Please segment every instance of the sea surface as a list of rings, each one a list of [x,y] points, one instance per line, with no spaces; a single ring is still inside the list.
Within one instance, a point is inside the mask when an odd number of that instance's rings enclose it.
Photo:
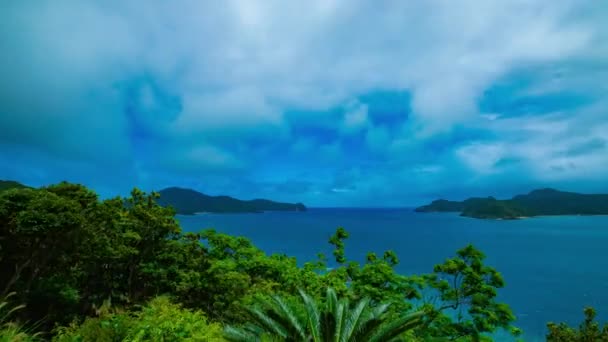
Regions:
[[[345,245],[347,256],[351,259],[363,261],[367,252],[373,251],[379,254],[388,249],[396,251],[400,259],[398,271],[405,274],[430,273],[434,265],[455,254],[456,250],[472,242],[487,255],[486,264],[496,267],[503,275],[508,285],[500,291],[499,298],[511,306],[518,318],[516,325],[523,329],[525,341],[543,341],[548,321],[565,322],[578,325],[583,317],[583,306],[594,306],[599,311],[598,318],[604,321],[608,318],[608,216],[575,216],[539,217],[521,220],[479,220],[461,217],[452,213],[416,213],[409,209],[333,209],[325,208],[299,212],[270,212],[259,214],[206,214],[178,217],[185,231],[198,231],[204,228],[214,228],[218,231],[249,238],[259,247],[269,253],[284,253],[296,257],[300,263],[314,259],[319,251],[331,256],[331,246],[326,242],[338,226],[342,226],[351,234]],[[499,334],[494,338],[498,341],[509,341],[504,335]]]

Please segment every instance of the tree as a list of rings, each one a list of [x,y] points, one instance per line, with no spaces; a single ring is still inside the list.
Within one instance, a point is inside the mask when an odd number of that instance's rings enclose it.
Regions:
[[[372,303],[391,303],[390,310],[396,315],[413,309],[414,305],[421,305],[427,312],[424,326],[416,330],[416,335],[425,340],[438,338],[478,340],[502,327],[515,336],[521,335],[521,331],[510,324],[516,319],[508,305],[496,301],[497,291],[505,285],[501,274],[491,267],[484,265],[485,256],[471,245],[459,250],[456,257],[448,259],[443,263],[435,266],[432,273],[424,275],[403,275],[396,272],[394,267],[400,263],[397,255],[392,251],[384,251],[382,258],[373,253],[368,253],[366,263],[362,264],[346,259],[345,244],[348,234],[343,228],[339,228],[329,241],[334,247],[334,255],[339,266],[321,275],[320,281],[327,286],[335,287],[338,294],[352,298],[370,298]]]
[[[432,274],[419,276],[398,274],[396,267],[400,261],[392,250],[381,254],[369,253],[364,263],[348,260],[345,248],[349,232],[339,227],[329,241],[334,246],[335,268],[329,269],[324,256],[299,266],[295,258],[279,254],[267,255],[248,240],[208,230],[197,233],[182,233],[172,210],[156,204],[158,195],[134,189],[129,197],[100,200],[95,193],[81,185],[62,183],[40,189],[10,189],[0,194],[0,292],[18,291],[17,300],[27,306],[17,314],[24,320],[37,322],[39,327],[49,330],[56,326],[98,315],[101,303],[108,302],[130,314],[138,314],[141,306],[158,296],[166,295],[189,311],[202,310],[208,319],[236,326],[246,326],[249,309],[254,305],[267,314],[283,308],[281,301],[293,309],[297,319],[316,312],[330,321],[349,316],[383,321],[382,328],[391,327],[389,323],[406,319],[409,312],[425,312],[416,318],[423,324],[409,331],[409,336],[422,339],[441,338],[475,340],[499,328],[509,328],[514,317],[507,305],[496,301],[497,290],[505,284],[497,270],[483,264],[484,255],[471,246],[460,250],[456,257],[436,266]],[[259,297],[265,298],[276,306],[260,306]],[[332,328],[320,325],[319,330],[324,334]],[[333,295],[328,295],[327,288],[332,288]],[[338,303],[328,309],[328,302]],[[353,337],[354,333],[339,336]],[[343,308],[335,311],[338,304]]]
[[[483,264],[484,254],[469,244],[464,248],[457,251],[457,257],[448,259],[443,263],[435,266],[432,274],[425,276],[433,294],[427,297],[427,307],[431,307],[433,312],[424,333],[439,337],[443,336],[452,338],[469,337],[475,341],[480,339],[484,333],[490,333],[499,328],[506,329],[516,336],[522,333],[519,329],[510,325],[516,319],[508,304],[496,302],[497,289],[504,287],[505,283],[500,273],[493,268]]]
[[[353,303],[347,298],[338,298],[334,290],[328,287],[324,303],[319,303],[304,292],[300,291],[300,301],[295,301],[276,296],[259,300],[256,306],[249,308],[251,322],[241,327],[227,326],[225,337],[230,341],[241,342],[265,339],[275,341],[335,341],[339,342],[360,341],[380,342],[385,341],[401,341],[404,334],[422,323],[423,311],[414,312],[396,317],[392,316],[388,309],[391,304],[372,305],[368,298],[359,300]]]
[[[595,320],[596,312],[592,307],[588,307],[583,310],[585,316],[584,320],[577,329],[571,327],[564,323],[557,324],[552,322],[548,323],[547,326],[549,331],[546,337],[547,342],[608,342],[608,323],[601,327],[600,324]]]

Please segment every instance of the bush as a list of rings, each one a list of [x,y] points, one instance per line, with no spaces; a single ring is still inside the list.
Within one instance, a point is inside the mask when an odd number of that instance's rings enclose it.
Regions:
[[[29,334],[29,331],[19,324],[11,320],[14,313],[24,308],[24,305],[19,305],[15,306],[10,303],[10,298],[16,294],[14,293],[10,293],[0,300],[0,342],[25,342],[37,340],[36,335]]]
[[[74,323],[68,327],[58,329],[55,341],[64,342],[89,341],[109,342],[114,341],[128,341],[132,342],[145,341],[222,341],[222,327],[216,323],[209,323],[201,311],[190,311],[170,302],[167,297],[158,297],[149,302],[140,312],[132,313],[125,313],[105,314],[97,318],[89,318],[79,325]]]

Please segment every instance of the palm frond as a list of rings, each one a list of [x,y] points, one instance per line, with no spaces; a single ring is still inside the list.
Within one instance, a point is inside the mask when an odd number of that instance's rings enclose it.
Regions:
[[[306,338],[306,334],[305,327],[300,320],[296,312],[286,303],[278,296],[272,296],[275,304],[276,312],[280,315],[278,316],[288,323],[283,325],[287,331],[291,332],[292,337],[298,337],[304,339]]]
[[[339,301],[335,309],[334,315],[335,319],[335,321],[334,342],[340,342],[341,338],[342,328],[344,324],[344,320],[345,312],[347,308],[347,304],[344,300],[340,300],[342,301]]]
[[[314,300],[302,290],[299,290],[300,295],[304,303],[306,308],[307,318],[307,326],[310,331],[311,337],[313,342],[321,342],[321,319],[318,308]]]
[[[255,323],[262,327],[268,329],[266,330],[283,338],[286,338],[288,334],[285,328],[281,324],[277,322],[266,313],[262,311],[258,308],[254,308],[249,310],[250,313]]]
[[[343,328],[340,341],[342,342],[346,342],[350,341],[350,338],[357,329],[358,327],[365,318],[365,311],[368,310],[370,301],[367,297],[366,299],[360,300],[354,309],[350,311]]]
[[[371,306],[371,299],[363,299],[351,304],[347,298],[339,298],[333,288],[327,288],[325,302],[322,306],[303,291],[299,290],[301,300],[295,303],[278,296],[274,296],[262,301],[255,307],[249,309],[252,319],[250,324],[238,328],[228,327],[225,331],[227,340],[235,342],[275,340],[279,341],[312,342],[388,342],[398,339],[402,334],[422,325],[426,311],[419,311],[403,316],[396,316],[394,312],[389,310],[390,304]]]
[[[427,313],[423,311],[418,311],[402,317],[398,318],[380,326],[370,338],[369,341],[372,342],[385,342],[390,341],[402,334],[420,325],[424,316]]]
[[[233,327],[228,325],[224,330],[224,337],[227,341],[232,342],[247,342],[256,341],[256,336],[250,332],[246,331],[245,329]]]

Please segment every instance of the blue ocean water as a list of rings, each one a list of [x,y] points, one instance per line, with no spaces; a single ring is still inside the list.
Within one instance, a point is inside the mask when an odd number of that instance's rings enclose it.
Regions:
[[[512,221],[480,220],[464,218],[452,213],[417,213],[407,209],[312,209],[306,212],[271,212],[260,214],[205,214],[193,216],[178,216],[185,231],[197,231],[204,228],[214,228],[218,231],[249,238],[259,247],[269,253],[284,253],[296,257],[302,262],[315,259],[318,252],[325,252],[330,257],[331,248],[327,241],[339,225],[351,233],[346,243],[346,252],[349,258],[363,261],[367,251],[381,253],[388,248],[396,251],[400,259],[398,270],[402,273],[430,273],[434,265],[455,254],[456,250],[471,242],[487,255],[487,264],[495,266],[503,275],[508,285],[500,292],[500,299],[510,304],[518,318],[516,325],[524,329],[526,341],[543,341],[548,321],[566,322],[577,325],[582,319],[583,306],[595,306],[602,321],[608,319],[608,216],[576,216],[542,217]],[[497,335],[496,340],[509,340],[503,335]]]

